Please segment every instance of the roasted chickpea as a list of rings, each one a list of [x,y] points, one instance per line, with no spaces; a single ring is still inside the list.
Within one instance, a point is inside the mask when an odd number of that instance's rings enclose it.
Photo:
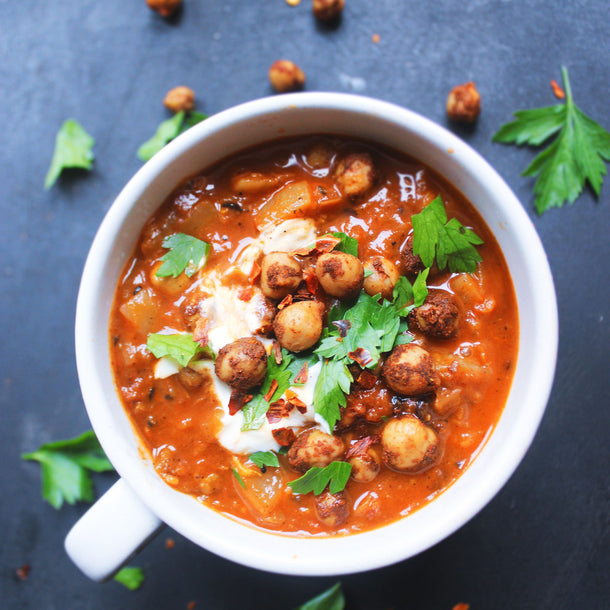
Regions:
[[[176,12],[176,10],[182,5],[182,0],[146,0],[147,5],[153,10],[157,12],[164,17],[169,17]]]
[[[260,384],[265,376],[267,367],[267,354],[263,345],[258,339],[251,337],[239,339],[221,348],[215,362],[215,371],[218,378],[235,388],[241,390],[248,390]]]
[[[310,428],[299,434],[288,450],[287,457],[290,467],[299,472],[305,472],[313,466],[324,467],[343,456],[345,449],[344,443],[340,437],[336,436],[330,435],[317,428]]]
[[[323,306],[319,303],[312,301],[302,301],[291,304],[278,312],[273,323],[273,329],[280,344],[289,351],[298,352],[305,350],[314,345],[320,337],[322,332],[322,314]]]
[[[364,264],[364,269],[371,272],[368,276],[364,278],[363,287],[365,291],[371,296],[379,294],[384,298],[388,300],[392,300],[393,290],[400,276],[399,272],[395,265],[389,259],[379,256],[374,256]]]
[[[333,494],[328,491],[324,491],[323,493],[315,497],[315,503],[317,515],[321,522],[330,527],[336,527],[342,525],[347,519],[349,515],[349,508],[347,504],[347,500],[346,495],[343,491]]]
[[[357,295],[362,287],[364,278],[364,269],[360,260],[353,255],[337,251],[327,253],[323,254],[318,258],[315,269],[317,277],[322,287],[327,294],[343,299],[346,298],[351,298]]]
[[[411,280],[415,278],[417,274],[425,269],[425,267],[419,255],[414,254],[413,249],[413,241],[411,235],[405,242],[401,249],[401,257],[405,275]]]
[[[419,346],[412,344],[400,345],[394,348],[385,362],[382,369],[383,378],[391,389],[400,394],[411,396],[422,395],[433,391],[439,386],[439,380],[432,357],[426,350]]]
[[[340,15],[344,8],[345,0],[312,0],[312,10],[315,17],[322,21],[329,21],[336,18]]]
[[[162,103],[173,113],[177,113],[181,111],[189,111],[193,109],[195,104],[195,96],[193,90],[185,86],[179,86],[168,91]]]
[[[406,415],[397,419],[393,419],[387,422],[382,433],[383,460],[392,469],[403,472],[418,472],[433,464],[439,453],[439,443],[436,433],[430,428],[424,424],[415,415]]]
[[[480,113],[481,107],[481,97],[473,82],[469,82],[454,87],[449,94],[447,99],[446,108],[448,116],[452,121],[471,123],[475,122]]]
[[[260,282],[261,290],[266,297],[279,300],[282,299],[290,293],[296,290],[302,279],[302,274],[301,267],[297,260],[292,256],[283,252],[272,252],[264,257],[262,261]]]
[[[272,86],[276,91],[281,93],[285,92],[294,91],[302,88],[305,82],[305,74],[296,64],[289,60],[277,60],[272,65],[269,70],[268,76]]]
[[[371,156],[367,153],[354,153],[347,156],[338,163],[334,173],[335,178],[343,193],[346,197],[355,198],[361,196],[372,187],[375,179],[375,170]]]
[[[430,291],[423,304],[419,307],[413,310],[409,316],[409,322],[423,333],[429,336],[442,339],[454,337],[457,333],[459,320],[459,309],[457,305],[455,297],[450,293],[439,290]]]
[[[381,460],[376,449],[371,446],[367,446],[353,452],[348,450],[346,461],[352,465],[351,477],[354,481],[361,482],[370,482],[378,475],[381,465]]]

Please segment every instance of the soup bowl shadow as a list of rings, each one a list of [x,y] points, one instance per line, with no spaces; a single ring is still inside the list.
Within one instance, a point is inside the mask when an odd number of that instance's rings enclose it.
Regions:
[[[532,223],[509,187],[484,159],[452,133],[413,112],[385,102],[354,95],[327,93],[299,93],[257,100],[226,110],[193,127],[154,156],[127,184],[109,210],[98,231],[85,264],[79,292],[75,328],[78,375],[89,418],[103,448],[121,478],[75,525],[66,538],[66,551],[83,572],[95,580],[107,579],[124,563],[165,523],[206,550],[245,565],[277,573],[305,575],[327,575],[352,573],[385,566],[420,553],[450,535],[480,511],[510,478],[530,446],[545,410],[554,377],[558,336],[556,297],[548,261]],[[113,381],[109,355],[108,324],[116,283],[146,221],[180,182],[225,157],[249,147],[275,139],[314,133],[326,133],[367,139],[418,159],[449,181],[472,202],[494,234],[504,254],[514,285],[518,305],[520,334],[518,358],[508,400],[498,424],[470,466],[456,482],[426,506],[393,523],[371,531],[333,538],[281,536],[249,525],[219,513],[166,485],[153,469],[122,406]]]

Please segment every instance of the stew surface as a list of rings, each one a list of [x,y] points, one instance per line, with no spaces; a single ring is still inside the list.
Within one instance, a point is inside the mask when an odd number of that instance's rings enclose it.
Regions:
[[[501,415],[510,387],[517,355],[518,317],[512,281],[498,243],[471,204],[451,185],[417,161],[371,143],[331,136],[280,140],[234,155],[180,185],[147,223],[118,283],[109,326],[110,350],[116,385],[126,411],[159,475],[169,485],[219,511],[257,526],[292,535],[335,535],[372,529],[405,516],[434,499],[464,472],[485,443]],[[353,381],[334,427],[314,412],[315,383],[329,359],[314,354],[330,331],[339,331],[338,344],[349,329],[330,309],[339,306],[342,314],[369,291],[393,300],[394,270],[414,284],[423,265],[412,251],[412,218],[440,195],[449,219],[455,218],[483,239],[477,249],[482,259],[473,273],[454,273],[432,266],[427,277],[428,296],[422,305],[401,318],[401,339],[371,367],[366,341],[345,362]],[[291,388],[277,397],[269,389],[262,427],[244,431],[245,414],[266,382],[239,381],[228,346],[245,337],[255,337],[257,342],[238,345],[249,376],[259,364],[273,372],[291,362]],[[333,462],[349,462],[352,472],[343,492],[297,493],[288,485],[311,467],[321,468]],[[157,275],[169,250],[167,238],[177,234],[189,235],[210,244],[204,266],[196,261],[175,277]],[[339,281],[332,269],[344,245],[333,233],[341,233],[358,240],[357,284],[338,297],[330,294]],[[183,335],[199,346],[186,367],[171,357],[156,358],[147,345],[151,335]],[[271,450],[280,466],[256,465],[250,455]],[[305,317],[305,329],[292,330],[289,310]],[[271,254],[279,252],[290,258],[284,266],[273,267]],[[299,341],[314,338],[314,344],[301,350]],[[323,332],[317,340],[315,326],[321,320]]]

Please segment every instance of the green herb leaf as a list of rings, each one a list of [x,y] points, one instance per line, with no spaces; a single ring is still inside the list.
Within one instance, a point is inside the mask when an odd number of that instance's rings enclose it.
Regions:
[[[93,431],[89,431],[76,438],[43,444],[36,452],[23,454],[21,459],[38,461],[41,465],[42,471],[42,495],[54,508],[58,509],[62,506],[64,501],[73,504],[78,501],[92,502],[94,498],[93,489],[93,484],[88,471],[101,472],[114,470],[112,465],[106,457]]]
[[[335,246],[334,250],[341,251],[348,254],[358,257],[358,241],[354,238],[342,232],[332,232],[333,236],[340,239],[340,243]]]
[[[235,468],[231,468],[232,471],[235,477],[242,488],[245,489],[246,487],[245,483],[239,473]]]
[[[566,67],[561,67],[566,95],[566,103],[542,108],[515,112],[516,120],[505,125],[493,136],[493,141],[510,144],[538,146],[554,135],[558,134],[555,140],[533,160],[523,173],[524,176],[538,176],[534,188],[536,212],[540,215],[552,207],[562,207],[567,200],[572,205],[582,191],[586,182],[590,184],[598,198],[606,171],[605,161],[610,161],[610,133],[582,112],[574,102]]]
[[[157,271],[155,276],[162,277],[178,277],[183,271],[190,278],[201,268],[205,265],[206,260],[210,250],[209,244],[192,236],[181,233],[177,233],[165,238],[163,242],[163,247],[170,249],[167,253],[161,257],[163,263]]]
[[[139,147],[136,155],[143,161],[148,161],[170,141],[180,134],[185,116],[185,111],[180,111],[170,118],[162,122],[158,127],[155,133],[152,137]]]
[[[195,125],[199,123],[208,118],[208,115],[195,111],[190,111],[186,116],[183,123],[180,133],[183,133]]]
[[[345,395],[350,392],[350,386],[353,378],[343,359],[329,359],[323,361],[321,371],[315,385],[313,401],[315,412],[321,416],[327,423],[331,432],[336,423],[340,418],[340,408],[346,406],[346,399]]]
[[[334,586],[297,608],[296,610],[345,610],[345,599],[341,589],[341,583],[337,582]]]
[[[437,196],[434,200],[427,205],[420,213],[412,216],[413,230],[413,252],[419,256],[426,267],[432,267],[435,259],[438,267],[442,270],[448,265],[451,272],[475,272],[477,264],[482,260],[480,255],[474,246],[484,243],[472,230],[463,226],[457,219],[453,218],[447,221],[447,217],[441,197]]]
[[[274,452],[270,451],[259,451],[254,453],[249,456],[250,461],[251,461],[263,471],[266,466],[275,467],[279,467],[279,461],[277,456]]]
[[[79,168],[88,170],[92,168],[94,157],[92,150],[95,141],[82,127],[78,122],[73,119],[68,119],[63,124],[57,133],[53,157],[44,184],[45,189],[49,189],[57,180],[64,168]]]
[[[345,488],[351,472],[352,466],[347,462],[334,461],[325,467],[313,467],[307,470],[303,476],[288,483],[294,493],[299,494],[305,494],[313,491],[314,495],[320,495],[328,485],[330,493],[334,494],[341,491]]]
[[[142,569],[138,567],[124,567],[114,576],[114,580],[122,584],[130,590],[134,591],[141,587],[145,579],[144,574]]]
[[[244,422],[240,430],[244,431],[259,429],[264,422],[270,403],[278,400],[291,385],[294,378],[301,369],[305,362],[311,363],[312,356],[298,356],[283,349],[282,353],[283,357],[280,366],[276,362],[272,353],[268,356],[266,376],[260,388],[250,401],[243,406],[242,411],[244,418]],[[273,379],[279,384],[268,402],[265,397],[270,390]]]
[[[153,333],[148,336],[146,347],[152,352],[155,357],[160,358],[168,356],[176,360],[181,367],[186,367],[195,356],[200,353],[211,354],[211,349],[207,346],[203,347],[197,342],[193,340],[192,334],[185,333],[167,334]]]

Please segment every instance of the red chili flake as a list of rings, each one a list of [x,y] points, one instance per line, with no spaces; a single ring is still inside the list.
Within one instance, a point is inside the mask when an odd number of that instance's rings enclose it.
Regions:
[[[208,319],[200,317],[196,322],[193,334],[193,340],[200,343],[203,346],[207,345],[208,341],[208,334],[210,323]]]
[[[298,374],[296,375],[294,379],[294,383],[301,384],[303,384],[307,382],[308,378],[308,364],[309,363],[305,362],[304,363]]]
[[[187,610],[194,610],[194,609],[196,606],[196,601],[192,601],[187,604]]]
[[[283,360],[283,356],[281,346],[278,341],[274,338],[272,345],[272,351],[276,364],[279,365],[281,364]]]
[[[277,443],[281,446],[290,446],[295,440],[296,436],[293,430],[289,428],[277,428],[279,429],[272,430],[272,434]]]
[[[293,405],[287,402],[282,398],[270,404],[266,416],[269,423],[271,424],[279,422],[282,418],[287,417],[292,409],[293,409]]]
[[[319,254],[327,253],[331,251],[340,243],[341,243],[341,239],[331,235],[327,235],[329,236],[324,236],[316,240],[315,249]]]
[[[305,276],[305,282],[308,290],[311,294],[315,294],[319,284],[314,268],[310,268],[307,272]]]
[[[233,415],[243,408],[244,405],[250,401],[253,397],[253,395],[242,392],[238,390],[234,389],[231,393],[229,402],[228,407],[230,415]]]
[[[246,302],[250,301],[254,295],[254,286],[249,286],[247,287],[241,287],[238,291],[237,295],[239,300]]]
[[[372,445],[380,441],[379,437],[377,435],[373,436],[367,436],[360,439],[350,446],[346,453],[345,460],[363,453]]]
[[[273,395],[277,389],[278,387],[278,383],[276,379],[272,379],[269,391],[265,394],[264,399],[268,402],[270,401]]]
[[[23,581],[27,579],[29,575],[31,570],[31,566],[27,564],[24,565],[16,569],[16,574],[19,579]]]
[[[315,249],[315,246],[305,246],[307,247],[300,248],[293,251],[293,254],[300,256],[307,256],[311,254]]]
[[[254,262],[252,268],[248,277],[248,280],[250,284],[254,284],[259,277],[261,273],[262,269],[260,265],[256,262]]]
[[[550,83],[553,93],[558,99],[564,99],[565,97],[565,93],[561,87],[555,80],[551,80]]]
[[[339,331],[340,337],[342,338],[346,337],[347,333],[351,327],[351,322],[348,320],[338,320],[331,323],[335,326],[336,326]]]
[[[299,398],[295,392],[289,389],[290,390],[286,390],[285,394],[287,402],[298,410],[301,414],[305,414],[307,411],[307,405]]]
[[[359,375],[356,380],[357,384],[361,386],[362,388],[367,389],[372,389],[375,385],[378,379],[375,375],[368,370],[363,370]]]
[[[470,605],[466,603],[457,603],[453,608],[453,610],[468,610],[470,609]]]
[[[353,360],[363,368],[373,360],[371,355],[369,351],[360,347],[355,350],[348,353],[348,357]]]
[[[286,307],[292,304],[293,302],[293,296],[292,294],[288,294],[277,306],[278,310],[281,310]]]
[[[165,548],[168,549],[173,549],[175,545],[175,543],[174,539],[170,538],[167,538],[165,541]]]

